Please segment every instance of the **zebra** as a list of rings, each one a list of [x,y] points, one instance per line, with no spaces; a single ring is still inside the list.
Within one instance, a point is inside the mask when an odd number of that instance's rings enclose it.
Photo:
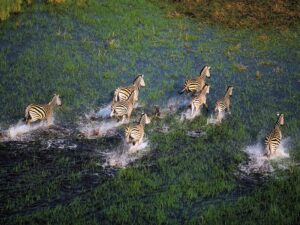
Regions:
[[[276,113],[278,118],[272,131],[266,136],[264,141],[265,145],[265,154],[268,158],[269,157],[277,151],[275,150],[277,150],[282,138],[282,133],[279,126],[284,125],[284,114],[280,113]]]
[[[197,78],[193,79],[186,80],[184,84],[184,88],[180,91],[177,93],[182,94],[185,92],[190,93],[190,92],[195,93],[200,92],[206,83],[205,82],[206,77],[210,77],[210,70],[212,68],[206,65],[207,66],[204,66],[200,72],[199,76]]]
[[[62,104],[60,96],[56,94],[54,94],[54,96],[51,101],[47,104],[43,105],[33,104],[31,104],[26,107],[25,114],[25,118],[26,124],[30,124],[38,120],[47,120],[48,126],[52,124],[53,124],[53,111],[56,106],[61,106]]]
[[[220,113],[220,112],[224,112],[226,109],[229,113],[230,111],[230,97],[232,96],[233,86],[228,86],[225,94],[224,97],[217,101],[215,107],[214,111]]]
[[[195,96],[192,98],[191,107],[191,115],[195,115],[193,114],[198,111],[202,105],[205,105],[206,109],[207,110],[208,110],[208,106],[206,102],[206,94],[208,94],[210,89],[210,86],[206,84],[205,85],[199,94]]]
[[[119,121],[121,117],[122,118],[122,122],[124,122],[126,116],[129,121],[133,110],[133,109],[135,101],[134,102],[135,96],[133,92],[132,92],[129,98],[130,99],[128,99],[124,101],[115,101],[115,99],[114,98],[111,107],[111,112],[110,117],[116,117],[118,120]]]
[[[120,87],[115,90],[114,95],[114,100],[117,101],[126,101],[133,92],[134,94],[134,101],[137,102],[138,100],[139,91],[140,87],[145,87],[144,75],[142,74],[138,74],[138,75],[133,82],[134,83],[130,86],[124,87]]]
[[[133,126],[129,126],[125,128],[125,140],[127,144],[133,143],[131,144],[135,145],[136,143],[140,144],[142,142],[144,135],[144,129],[145,125],[150,123],[151,121],[151,119],[146,115],[148,114],[143,113],[141,116],[141,117],[138,124]]]

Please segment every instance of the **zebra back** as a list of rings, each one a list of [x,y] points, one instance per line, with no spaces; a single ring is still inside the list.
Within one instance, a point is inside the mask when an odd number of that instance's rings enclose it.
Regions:
[[[273,129],[265,138],[265,147],[267,156],[269,156],[275,152],[278,148],[282,138],[282,133],[280,127],[282,125],[284,125],[284,115],[279,113],[277,114],[278,118]]]

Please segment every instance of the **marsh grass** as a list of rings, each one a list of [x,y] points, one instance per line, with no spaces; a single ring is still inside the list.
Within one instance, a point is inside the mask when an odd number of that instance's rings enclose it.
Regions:
[[[182,15],[192,15],[192,17],[197,17],[203,20],[217,24],[222,24],[231,27],[261,27],[269,25],[280,27],[284,27],[297,24],[300,16],[299,11],[299,6],[295,0],[281,1],[283,0],[262,1],[258,2],[246,0],[238,1],[228,0],[224,1],[216,0],[211,1],[201,0],[185,0],[177,2],[173,1],[176,7],[175,11],[168,12],[168,15],[172,17],[179,17]]]

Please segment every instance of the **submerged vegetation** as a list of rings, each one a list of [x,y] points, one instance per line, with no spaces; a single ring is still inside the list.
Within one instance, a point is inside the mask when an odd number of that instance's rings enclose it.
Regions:
[[[205,20],[196,20],[177,14],[177,5],[145,0],[98,1],[89,0],[83,8],[67,1],[63,4],[48,4],[36,2],[16,16],[12,16],[0,24],[0,103],[2,107],[0,118],[1,129],[6,129],[24,116],[25,107],[30,103],[44,103],[55,93],[61,94],[63,104],[54,117],[60,130],[37,130],[23,139],[0,142],[0,204],[1,224],[214,224],[298,224],[300,216],[300,167],[300,108],[299,25],[295,23],[293,27],[278,32],[271,27],[255,30],[246,28],[234,29],[220,25],[208,25]],[[123,127],[118,127],[116,135],[94,139],[86,139],[78,135],[77,123],[91,110],[110,103],[113,91],[116,87],[130,84],[138,73],[144,73],[146,86],[140,90],[139,104],[147,114],[151,114],[155,105],[160,105],[163,110],[179,103],[178,110],[161,119],[155,118],[145,129],[150,149],[148,153],[124,169],[104,168],[104,153],[116,151],[122,140],[118,134],[123,133]],[[240,164],[250,160],[243,150],[248,146],[261,141],[273,126],[277,110],[285,114],[285,125],[282,129],[283,136],[291,139],[288,148],[289,158],[283,162],[271,161],[274,171],[270,174],[246,174],[238,168]],[[209,111],[191,121],[180,121],[180,113],[188,107],[185,102],[188,97],[178,97],[177,92],[181,90],[185,80],[198,74],[202,66],[211,65],[211,78],[207,80],[211,88],[207,98]],[[228,85],[233,85],[235,89],[231,101],[231,113],[221,125],[207,124],[216,100],[223,96]],[[192,131],[202,133],[198,138],[188,134]],[[137,110],[132,116],[138,118],[141,112]]]

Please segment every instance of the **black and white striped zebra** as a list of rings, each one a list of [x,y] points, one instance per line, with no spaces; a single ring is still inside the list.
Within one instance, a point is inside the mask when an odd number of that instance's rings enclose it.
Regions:
[[[133,145],[138,144],[140,144],[142,141],[145,133],[144,130],[145,125],[150,123],[151,121],[147,114],[143,113],[138,124],[133,126],[129,126],[125,128],[125,140],[127,144],[128,144],[132,143]]]
[[[219,99],[216,103],[214,111],[218,113],[225,112],[227,110],[229,113],[230,111],[230,97],[232,96],[233,92],[233,86],[228,86],[225,94],[223,98]]]
[[[200,108],[203,104],[206,108],[206,110],[208,110],[208,106],[206,100],[206,94],[208,94],[210,89],[210,86],[206,84],[198,95],[196,95],[192,98],[191,105],[191,115],[193,116]]]
[[[55,94],[51,101],[47,104],[43,105],[33,104],[28,105],[25,111],[25,119],[26,123],[30,125],[33,122],[40,120],[47,120],[48,125],[51,125],[53,122],[53,112],[55,107],[57,106],[61,106],[62,104],[60,97],[60,96]]]
[[[212,68],[206,65],[207,66],[204,66],[200,72],[199,76],[193,79],[190,79],[185,81],[183,89],[180,92],[179,90],[179,94],[183,94],[184,92],[189,93],[196,93],[201,91],[206,83],[205,81],[206,77],[210,77],[210,70]]]
[[[280,127],[282,125],[284,125],[284,114],[277,113],[277,116],[278,118],[272,131],[266,136],[264,141],[265,145],[265,151],[267,156],[269,157],[275,153],[278,148],[282,138],[282,133]]]
[[[115,90],[114,95],[114,100],[117,101],[126,101],[133,92],[134,94],[134,100],[135,102],[139,100],[138,99],[139,91],[140,87],[145,87],[144,75],[143,74],[139,74],[135,79],[132,85],[125,87],[120,87]]]
[[[122,121],[123,123],[126,117],[129,122],[132,113],[135,102],[134,99],[134,93],[131,93],[130,98],[124,101],[115,101],[115,99],[114,98],[112,104],[111,108],[111,112],[110,116],[112,117],[116,117],[118,120],[119,121],[122,117]]]

